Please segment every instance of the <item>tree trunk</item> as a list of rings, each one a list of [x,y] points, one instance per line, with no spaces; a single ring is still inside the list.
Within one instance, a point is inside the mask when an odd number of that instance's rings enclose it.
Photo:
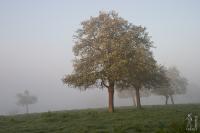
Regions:
[[[141,106],[140,97],[139,88],[136,88],[136,98],[137,108],[139,108],[140,110]]]
[[[136,99],[135,91],[134,93],[132,90],[132,96],[133,106],[137,106]]]
[[[165,104],[167,105],[168,104],[168,100],[169,96],[167,94],[165,97],[166,99]]]
[[[174,103],[173,95],[170,95],[170,98],[173,105]]]
[[[110,112],[114,112],[114,84],[113,84],[108,87],[109,99],[109,104],[108,111]]]
[[[24,105],[26,106],[26,113],[28,114],[29,113],[29,109],[28,104]]]

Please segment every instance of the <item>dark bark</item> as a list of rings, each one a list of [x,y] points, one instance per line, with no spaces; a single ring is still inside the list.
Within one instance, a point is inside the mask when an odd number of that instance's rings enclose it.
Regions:
[[[136,88],[136,98],[137,108],[141,108],[140,96],[139,89],[140,88]]]
[[[168,100],[169,96],[167,94],[165,97],[166,99],[165,104],[167,105],[168,104]]]
[[[114,112],[114,84],[110,84],[109,88],[108,86],[109,100],[109,104],[108,111],[110,112]]]
[[[173,105],[174,103],[173,95],[170,95],[170,98]]]

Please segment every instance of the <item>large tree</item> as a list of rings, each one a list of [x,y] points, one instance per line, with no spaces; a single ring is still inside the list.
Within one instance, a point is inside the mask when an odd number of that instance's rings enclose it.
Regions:
[[[181,75],[179,71],[176,67],[168,67],[170,68],[165,68],[166,70],[165,72],[167,77],[169,81],[169,86],[162,86],[159,88],[152,90],[152,92],[158,95],[164,96],[166,99],[165,104],[169,104],[168,103],[169,96],[173,105],[174,103],[174,101],[173,96],[176,95],[185,94],[186,92],[187,87],[188,83],[186,78]]]
[[[75,57],[73,64],[74,69],[73,73],[65,76],[63,80],[65,84],[85,90],[88,88],[96,86],[97,87],[104,87],[108,89],[109,103],[109,112],[114,112],[114,90],[117,83],[127,83],[122,81],[131,75],[128,73],[134,73],[141,70],[145,69],[141,74],[146,75],[146,70],[151,71],[151,66],[154,68],[155,61],[152,56],[150,49],[152,47],[152,43],[148,34],[145,28],[141,26],[137,26],[132,24],[120,17],[119,17],[117,13],[113,11],[109,12],[100,12],[97,17],[90,17],[90,19],[82,22],[81,24],[82,28],[78,29],[74,37],[75,43],[73,50]],[[133,82],[136,78],[134,76],[140,76],[139,74],[136,75],[132,74]],[[146,67],[146,60],[149,64],[147,68]],[[145,56],[144,58],[140,58],[140,56]],[[140,78],[138,77],[138,81]]]

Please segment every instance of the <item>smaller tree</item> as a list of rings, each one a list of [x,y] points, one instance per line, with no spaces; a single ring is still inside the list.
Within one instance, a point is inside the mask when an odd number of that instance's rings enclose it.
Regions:
[[[168,104],[168,99],[170,98],[173,105],[174,103],[174,101],[173,96],[176,95],[185,94],[186,92],[187,87],[188,83],[186,78],[180,75],[180,74],[179,70],[175,67],[169,67],[165,72],[167,77],[169,81],[169,86],[162,86],[159,88],[152,90],[152,92],[158,95],[161,95],[165,97],[166,99],[165,104]]]
[[[37,97],[36,96],[32,96],[30,95],[28,90],[25,90],[24,93],[21,93],[17,94],[17,96],[18,100],[17,105],[21,106],[25,106],[26,109],[26,113],[29,113],[29,104],[35,104],[37,101]]]
[[[163,66],[157,65],[155,61],[152,57],[151,53],[145,53],[147,54],[143,54],[143,56],[139,56],[139,59],[143,59],[143,63],[142,61],[141,64],[137,64],[132,66],[131,67],[132,63],[129,67],[130,70],[129,73],[128,77],[126,79],[125,78],[121,84],[120,81],[117,85],[119,86],[117,87],[122,89],[121,90],[129,88],[134,89],[135,91],[136,100],[137,108],[141,108],[140,95],[141,88],[142,89],[144,88],[149,89],[153,89],[160,88],[160,86],[168,86],[168,80],[166,76],[164,71],[165,71]],[[137,57],[136,59],[138,59]]]

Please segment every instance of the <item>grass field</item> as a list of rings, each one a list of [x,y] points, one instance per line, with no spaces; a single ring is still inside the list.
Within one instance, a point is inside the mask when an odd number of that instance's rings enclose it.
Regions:
[[[135,133],[139,132],[150,133],[182,133],[186,132],[185,129],[186,120],[185,122],[186,115],[190,112],[196,115],[200,116],[200,104],[189,104],[185,105],[149,106],[143,106],[143,109],[139,110],[133,107],[120,107],[116,108],[115,113],[108,113],[106,109],[97,109],[75,110],[67,111],[51,112],[31,114],[27,115],[5,116],[0,116],[0,133]]]

